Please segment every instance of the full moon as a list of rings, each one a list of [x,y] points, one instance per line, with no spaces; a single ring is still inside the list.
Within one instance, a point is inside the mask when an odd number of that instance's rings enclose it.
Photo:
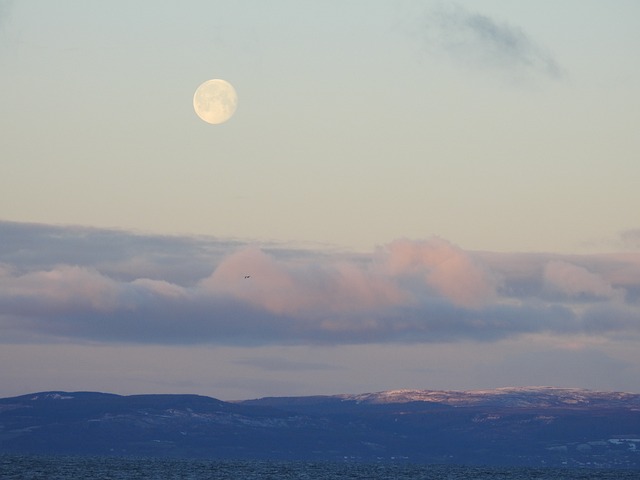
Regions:
[[[193,104],[196,114],[204,121],[211,124],[219,124],[223,123],[233,116],[237,107],[237,95],[233,86],[225,80],[217,79],[211,79],[203,83],[196,89],[193,99]]]

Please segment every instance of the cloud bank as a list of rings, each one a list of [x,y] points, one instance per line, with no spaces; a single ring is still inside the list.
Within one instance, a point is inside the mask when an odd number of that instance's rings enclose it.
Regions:
[[[109,343],[172,344],[282,345],[447,342],[464,340],[491,341],[532,333],[640,338],[640,253],[572,256],[568,255],[468,252],[441,238],[395,241],[368,254],[295,249],[274,245],[258,245],[212,238],[166,237],[107,230],[0,222],[0,330],[3,343],[55,341],[79,339]]]

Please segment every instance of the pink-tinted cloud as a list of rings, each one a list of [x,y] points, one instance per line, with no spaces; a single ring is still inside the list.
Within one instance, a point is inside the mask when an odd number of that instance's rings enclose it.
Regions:
[[[10,269],[6,268],[0,272],[0,287],[3,299],[13,299],[16,304],[20,304],[22,309],[46,312],[63,312],[71,310],[86,309],[101,312],[112,311],[118,307],[118,291],[120,287],[117,282],[102,275],[93,269],[74,266],[62,265],[51,270],[31,272],[23,274],[12,274]]]
[[[123,232],[83,231],[81,235],[71,228],[38,226],[28,228],[0,222],[0,231],[8,229],[10,242],[0,245],[0,325],[1,339],[38,337],[87,338],[103,342],[257,344],[332,344],[386,342],[440,342],[466,339],[486,341],[532,333],[610,337],[625,335],[628,339],[640,335],[640,254],[566,256],[549,254],[481,253],[466,251],[443,239],[397,240],[366,255],[251,245],[207,239],[141,237]],[[182,267],[176,276],[170,265],[193,265],[195,274]],[[50,238],[53,246],[45,256],[40,249]],[[70,263],[72,249],[78,251],[78,263]]]
[[[545,282],[550,288],[555,290],[570,297],[579,297],[584,296],[598,298],[611,299],[622,298],[624,294],[623,290],[616,289],[600,275],[591,272],[583,267],[575,265],[565,261],[552,261],[545,266],[544,273],[544,278]]]
[[[224,259],[211,276],[203,280],[199,285],[205,290],[220,295],[228,295],[275,314],[298,315],[305,315],[316,310],[331,312],[366,310],[397,304],[407,300],[407,296],[402,292],[389,280],[371,271],[346,262],[307,263],[288,262],[276,259],[256,247],[239,251]]]
[[[438,238],[425,241],[417,241],[401,240],[395,241],[382,250],[385,264],[389,273],[395,277],[412,276],[424,280],[425,284],[457,305],[470,308],[478,308],[495,297],[496,282],[485,268],[469,254],[449,242]]]

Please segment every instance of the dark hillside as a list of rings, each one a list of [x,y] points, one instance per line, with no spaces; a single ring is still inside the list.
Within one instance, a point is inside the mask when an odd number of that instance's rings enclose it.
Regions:
[[[125,396],[87,392],[47,392],[0,399],[0,453],[21,453],[239,459],[389,461],[428,463],[596,467],[600,466],[640,468],[640,410],[637,395],[611,393],[611,403],[603,392],[571,391],[530,390],[518,390],[511,399],[506,391],[477,393],[427,391],[401,395],[385,392],[360,396],[327,396],[266,398],[233,403],[196,395],[139,395]]]

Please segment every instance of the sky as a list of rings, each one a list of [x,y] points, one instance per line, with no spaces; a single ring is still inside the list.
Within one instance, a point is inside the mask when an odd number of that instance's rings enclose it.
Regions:
[[[475,1],[285,0],[96,1],[0,0],[0,397],[50,390],[138,393],[195,393],[232,401],[267,396],[358,393],[407,388],[464,390],[539,385],[640,392],[640,71],[640,3],[634,0]],[[194,113],[192,99],[198,85],[216,77],[232,83],[239,97],[235,116],[221,125],[206,124]]]

